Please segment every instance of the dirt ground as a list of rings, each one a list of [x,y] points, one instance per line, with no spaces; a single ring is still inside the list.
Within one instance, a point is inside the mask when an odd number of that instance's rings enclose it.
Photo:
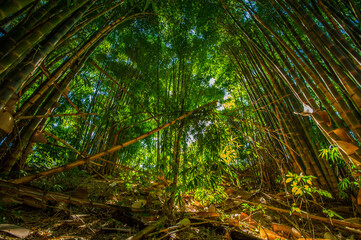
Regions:
[[[62,186],[64,194],[94,202],[99,202],[113,206],[127,206],[126,211],[114,208],[101,208],[69,204],[57,201],[31,200],[21,197],[17,198],[20,203],[2,203],[0,211],[0,220],[2,224],[11,224],[22,227],[31,233],[23,239],[97,239],[101,240],[110,239],[134,239],[141,230],[154,225],[154,229],[143,235],[143,239],[306,239],[361,239],[360,229],[344,226],[323,221],[312,220],[286,212],[282,212],[268,208],[267,205],[277,209],[287,209],[293,197],[287,195],[255,192],[248,192],[242,189],[231,187],[227,188],[228,199],[222,203],[205,206],[195,200],[191,194],[184,197],[184,206],[180,209],[174,209],[172,215],[164,209],[164,200],[161,196],[165,186],[160,183],[155,183],[149,188],[136,183],[127,187],[121,179],[114,179],[108,180],[93,176],[94,177],[74,180],[68,179],[63,182],[57,182],[58,186]],[[322,203],[344,218],[341,222],[360,224],[360,219],[354,216],[354,212],[352,208],[336,202]],[[307,210],[310,215],[326,217],[315,203]],[[53,189],[56,184],[51,181],[40,181],[33,183],[34,187],[48,188],[50,184]],[[0,231],[0,239],[20,239],[13,235]]]

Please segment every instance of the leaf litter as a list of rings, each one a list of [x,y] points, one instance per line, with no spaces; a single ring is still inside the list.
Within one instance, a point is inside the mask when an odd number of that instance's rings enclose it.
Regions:
[[[322,212],[314,206],[303,215],[303,210],[299,213],[290,211],[287,204],[292,201],[292,197],[283,193],[275,194],[250,191],[232,186],[224,186],[228,195],[228,199],[221,203],[207,205],[196,200],[192,194],[183,195],[184,206],[173,210],[172,217],[164,209],[165,200],[163,194],[165,186],[161,181],[148,187],[136,183],[129,189],[121,179],[113,179],[109,182],[95,177],[85,178],[78,184],[70,185],[64,194],[69,196],[70,203],[38,199],[34,197],[32,205],[25,201],[26,197],[18,193],[14,196],[15,201],[5,204],[1,213],[0,238],[5,239],[108,239],[252,239],[350,239],[359,239],[361,232],[357,227],[361,225],[360,219],[352,217],[352,209],[341,208],[339,203],[326,203],[329,209],[335,209],[345,220],[340,220],[322,217]],[[88,205],[72,204],[71,199],[81,199],[95,203],[92,207]],[[101,208],[97,207],[96,202],[106,204]],[[34,182],[34,188],[40,187]]]

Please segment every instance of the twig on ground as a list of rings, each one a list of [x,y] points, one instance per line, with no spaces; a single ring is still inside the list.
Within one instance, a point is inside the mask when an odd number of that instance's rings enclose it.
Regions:
[[[135,235],[128,238],[126,239],[129,240],[137,240],[142,239],[144,235],[148,234],[155,230],[158,226],[162,225],[167,219],[166,215],[156,222],[147,227],[140,231]]]

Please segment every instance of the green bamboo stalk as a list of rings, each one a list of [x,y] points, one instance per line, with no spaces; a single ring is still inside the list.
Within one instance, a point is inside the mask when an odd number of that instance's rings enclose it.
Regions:
[[[78,24],[69,32],[59,41],[58,45],[60,45],[72,36],[73,36],[81,29],[82,29],[90,23],[102,16],[108,12],[118,7],[125,2],[123,1],[121,1],[119,2],[97,14],[88,19],[87,19],[82,22]]]
[[[109,24],[106,24],[104,28],[101,29],[92,36],[78,51],[52,74],[51,78],[47,81],[45,85],[40,88],[32,97],[30,97],[29,101],[20,108],[16,114],[16,117],[20,115],[24,112],[49,88],[77,59],[82,54],[101,38],[110,34],[113,29],[126,20],[130,18],[130,17],[126,18],[122,17],[114,21]],[[0,105],[1,103],[1,97],[0,99]],[[132,15],[134,16],[130,16],[133,17],[136,15]]]
[[[57,1],[49,1],[48,3],[41,7],[36,11],[32,14],[30,16],[28,20],[25,24],[21,23],[16,26],[9,31],[5,36],[0,39],[0,55],[2,58],[2,56],[16,45],[23,36],[27,33],[44,18],[46,19],[46,16],[49,15],[50,10],[54,8],[57,4]]]
[[[34,5],[31,3],[29,4],[25,7],[13,14],[5,18],[0,21],[0,26],[3,26],[4,27],[8,25],[13,21],[23,15],[24,15],[24,13],[32,6]]]
[[[90,48],[82,55],[78,62],[74,63],[71,69],[72,69],[62,80],[61,86],[57,89],[53,89],[53,91],[46,100],[45,100],[41,109],[37,114],[42,115],[48,114],[53,110],[52,106],[58,101],[61,95],[77,74],[82,68],[89,57],[96,47],[101,43],[104,38],[101,38]],[[5,172],[9,172],[17,162],[20,167],[24,165],[26,159],[20,159],[23,150],[28,143],[31,137],[35,132],[38,127],[43,120],[42,118],[34,118],[29,124],[23,132],[22,130],[21,136],[16,144],[15,143],[11,152],[9,151],[8,157],[5,157],[5,163],[1,166],[1,170]]]
[[[18,42],[16,44],[13,49],[5,49],[4,54],[0,60],[0,73],[2,73],[15,64],[20,61],[18,59],[23,59],[25,55],[31,51],[36,45],[38,43],[43,39],[57,26],[76,10],[84,5],[89,0],[78,0],[77,3],[65,8],[57,14],[52,17],[47,21],[37,27],[31,31],[28,35]]]
[[[97,115],[97,113],[74,113],[70,114],[47,114],[43,115],[27,116],[22,116],[17,119],[25,119],[42,118],[56,117],[71,116],[76,116],[93,115]]]
[[[40,177],[45,177],[74,168],[75,167],[83,165],[93,160],[95,160],[126,147],[143,139],[155,133],[172,125],[181,120],[202,109],[212,105],[214,105],[218,102],[216,101],[209,103],[191,111],[159,127],[137,137],[124,143],[104,151],[91,156],[87,158],[83,158],[71,163],[52,169],[39,173],[14,180],[11,182],[17,184],[21,184],[29,182]]]
[[[15,13],[28,5],[34,1],[35,0],[8,0],[0,4],[0,20],[2,20],[7,17]]]
[[[22,85],[26,80],[31,73],[36,70],[45,57],[53,50],[56,44],[66,33],[81,17],[87,10],[91,5],[91,3],[78,11],[71,17],[59,28],[57,32],[52,35],[48,40],[46,40],[38,50],[34,50],[30,55],[30,57],[25,59],[18,67],[7,75],[7,81],[0,85],[0,109],[2,109],[13,94],[18,92],[18,91]]]

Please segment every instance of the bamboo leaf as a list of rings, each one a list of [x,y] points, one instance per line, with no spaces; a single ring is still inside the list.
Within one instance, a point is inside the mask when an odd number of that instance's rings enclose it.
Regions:
[[[323,121],[324,122],[329,126],[331,126],[331,121],[327,112],[325,111],[319,110],[317,111],[313,114],[318,114],[321,118]]]
[[[147,1],[143,10],[144,13],[148,7],[152,1],[153,0],[147,0]]]
[[[348,155],[352,155],[353,153],[359,149],[360,148],[348,142],[344,141],[336,141],[337,145]]]
[[[349,135],[344,129],[338,128],[332,131],[343,141],[347,142],[352,143],[353,141]]]

